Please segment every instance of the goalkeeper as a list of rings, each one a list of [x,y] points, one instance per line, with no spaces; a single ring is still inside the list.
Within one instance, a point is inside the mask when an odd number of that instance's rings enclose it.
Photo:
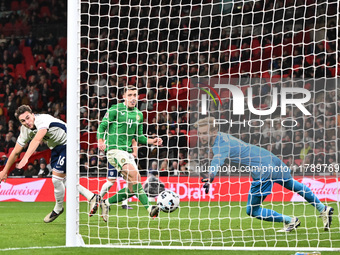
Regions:
[[[124,90],[123,97],[125,101],[111,107],[106,113],[98,128],[97,135],[100,150],[107,152],[107,158],[110,164],[116,168],[127,182],[127,187],[120,190],[113,196],[107,199],[100,201],[100,205],[102,209],[102,217],[105,222],[108,220],[108,214],[110,205],[124,200],[135,195],[148,211],[150,216],[154,217],[158,216],[159,211],[159,207],[149,205],[149,201],[140,181],[141,180],[139,172],[132,153],[132,140],[135,139],[138,143],[145,144],[162,145],[162,138],[148,138],[143,135],[143,114],[136,108],[138,96],[137,93],[137,88],[133,86],[127,86]]]
[[[214,124],[216,120],[212,117],[208,117],[196,122],[194,126],[198,129],[198,133],[200,144],[211,146],[214,155],[209,168],[209,177],[203,180],[206,193],[208,193],[210,184],[214,179],[219,169],[227,159],[230,165],[245,169],[249,169],[253,179],[248,197],[248,201],[246,210],[247,214],[261,220],[279,222],[284,222],[286,227],[278,232],[290,232],[298,227],[301,223],[297,217],[290,217],[279,213],[273,210],[262,208],[261,204],[269,194],[271,194],[273,183],[277,183],[286,188],[299,194],[319,211],[322,217],[325,231],[329,230],[332,220],[333,208],[323,204],[307,186],[293,179],[291,175],[291,171],[280,159],[270,152],[264,149],[254,145],[248,144],[228,134],[219,132]]]

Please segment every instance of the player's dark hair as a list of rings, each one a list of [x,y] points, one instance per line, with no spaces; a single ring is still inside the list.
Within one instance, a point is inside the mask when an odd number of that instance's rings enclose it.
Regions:
[[[22,105],[16,110],[15,115],[15,116],[18,120],[19,118],[19,116],[24,113],[27,112],[32,113],[32,108],[31,110],[30,106],[26,105]]]
[[[124,90],[124,94],[128,91],[133,90],[137,90],[137,87],[136,87],[132,85],[129,85],[125,87]]]

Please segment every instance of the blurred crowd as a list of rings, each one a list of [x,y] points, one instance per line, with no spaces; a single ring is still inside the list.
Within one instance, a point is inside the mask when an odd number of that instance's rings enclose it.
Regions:
[[[176,0],[169,4],[152,1],[131,0],[128,5],[120,5],[118,0],[107,1],[102,5],[95,1],[81,2],[81,28],[80,97],[81,111],[80,115],[81,145],[80,162],[82,174],[98,175],[106,172],[107,160],[97,149],[95,134],[100,121],[109,107],[121,101],[124,86],[128,84],[137,86],[140,98],[138,108],[144,113],[145,125],[144,129],[149,137],[158,136],[162,138],[164,146],[160,148],[140,146],[138,160],[142,173],[157,172],[161,175],[184,175],[194,171],[194,165],[201,164],[199,160],[211,157],[209,151],[201,149],[195,140],[190,123],[199,117],[199,106],[190,101],[190,92],[196,86],[191,80],[200,77],[216,77],[233,80],[241,87],[253,86],[253,100],[255,108],[265,109],[271,105],[271,92],[273,87],[291,86],[297,80],[305,80],[297,85],[311,91],[313,100],[308,107],[314,116],[305,118],[289,107],[287,116],[297,118],[298,126],[293,129],[286,129],[279,126],[270,127],[267,122],[262,128],[242,127],[221,127],[244,141],[264,147],[283,159],[297,165],[307,162],[332,163],[338,158],[336,147],[337,121],[336,114],[340,112],[336,89],[325,82],[316,83],[312,80],[336,77],[339,63],[336,52],[339,37],[336,33],[336,1],[251,1],[232,3],[218,3],[208,0],[191,2]],[[1,135],[0,150],[7,154],[14,145],[18,132],[18,124],[13,115],[16,108],[22,104],[30,104],[35,112],[45,112],[65,120],[66,58],[66,38],[56,38],[52,32],[36,39],[30,29],[35,25],[66,22],[66,1],[55,1],[21,0],[14,6],[10,1],[0,1],[0,11],[10,13],[1,17],[0,60],[1,70],[0,129]],[[219,109],[212,104],[209,112],[214,116],[229,119],[232,100],[225,97]],[[23,24],[24,29],[17,31],[15,24]],[[281,82],[271,83],[272,76]],[[189,152],[190,144],[198,149]],[[12,33],[8,34],[10,26],[6,23],[12,23]]]
[[[23,0],[21,1],[0,1],[0,99],[0,151],[3,159],[7,159],[12,149],[15,145],[16,139],[20,132],[19,128],[20,124],[15,117],[14,114],[18,107],[25,104],[30,105],[33,111],[39,113],[48,113],[56,117],[66,120],[65,116],[66,110],[65,104],[66,96],[66,37],[56,37],[50,28],[50,33],[38,38],[34,33],[36,27],[62,24],[66,24],[66,1],[51,1]],[[11,175],[26,176],[50,176],[49,171],[42,171],[48,164],[44,158],[40,158],[40,164],[38,159],[28,165],[24,171],[16,169],[11,172]],[[36,151],[43,151],[49,148],[42,142]],[[7,160],[1,160],[0,165],[4,165]]]

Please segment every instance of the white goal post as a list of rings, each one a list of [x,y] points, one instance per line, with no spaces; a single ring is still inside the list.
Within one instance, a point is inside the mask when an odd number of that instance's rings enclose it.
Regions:
[[[339,180],[340,84],[339,24],[340,6],[339,1],[324,1],[206,0],[202,1],[156,0],[145,1],[141,0],[68,0],[67,87],[67,182],[66,205],[66,246],[173,249],[238,250],[340,251],[340,185]],[[106,180],[107,160],[97,149],[96,133],[99,123],[110,106],[122,102],[122,89],[127,85],[137,86],[140,99],[137,106],[144,116],[144,133],[149,136],[157,135],[163,139],[164,146],[159,148],[140,146],[137,160],[143,183],[158,170],[157,177],[165,186],[179,194],[182,199],[178,210],[168,214],[161,212],[158,219],[151,219],[139,201],[131,197],[128,202],[134,210],[122,210],[119,205],[112,205],[108,222],[101,221],[100,208],[95,216],[88,217],[89,202],[79,195],[77,188],[80,183],[98,195]],[[248,194],[252,181],[250,171],[241,171],[241,163],[232,170],[218,172],[206,195],[201,179],[207,177],[206,166],[210,165],[214,156],[212,144],[204,145],[194,123],[206,117],[214,117],[219,132],[229,134],[242,141],[270,151],[291,168],[293,177],[310,188],[323,203],[334,208],[333,224],[329,231],[323,231],[322,220],[318,218],[319,212],[301,197],[274,184],[272,194],[264,200],[263,207],[301,219],[301,226],[289,233],[277,233],[284,223],[263,221],[248,215]],[[127,183],[119,178],[105,197],[113,195]],[[307,102],[297,103],[307,94],[311,96]],[[157,198],[149,194],[150,204],[155,204],[152,199]],[[225,161],[225,166],[230,168],[231,162]],[[277,100],[272,99],[277,90]]]
[[[68,82],[67,91],[67,141],[67,169],[70,169],[67,174],[66,205],[67,208],[66,213],[66,246],[72,247],[85,245],[79,233],[79,194],[77,188],[79,184],[79,160],[70,160],[79,158],[79,115],[80,106],[79,101],[80,79],[79,80],[80,54],[80,0],[75,0],[73,1],[68,1],[67,11],[67,36],[68,40],[67,47],[67,78]]]

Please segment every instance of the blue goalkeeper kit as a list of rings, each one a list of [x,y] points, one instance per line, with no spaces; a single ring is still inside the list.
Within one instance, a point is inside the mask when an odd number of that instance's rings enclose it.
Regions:
[[[214,156],[210,166],[210,172],[216,175],[218,171],[224,163],[227,158],[231,166],[235,167],[244,172],[250,172],[254,181],[271,179],[272,180],[282,180],[291,178],[291,172],[288,166],[281,161],[280,159],[270,152],[257,146],[246,143],[228,134],[219,132],[215,140],[213,147],[213,152]]]
[[[320,213],[326,208],[308,187],[292,178],[290,168],[276,156],[272,153],[260,147],[246,143],[228,134],[219,132],[216,137],[212,150],[214,155],[209,168],[209,172],[215,176],[218,171],[222,170],[226,160],[228,160],[229,168],[234,167],[241,171],[250,172],[253,181],[249,193],[247,207],[247,214],[262,220],[289,223],[292,219],[288,216],[280,214],[272,210],[263,208],[260,206],[267,195],[271,194],[273,183],[277,183],[292,191],[296,192],[307,200],[311,204],[317,208]]]

